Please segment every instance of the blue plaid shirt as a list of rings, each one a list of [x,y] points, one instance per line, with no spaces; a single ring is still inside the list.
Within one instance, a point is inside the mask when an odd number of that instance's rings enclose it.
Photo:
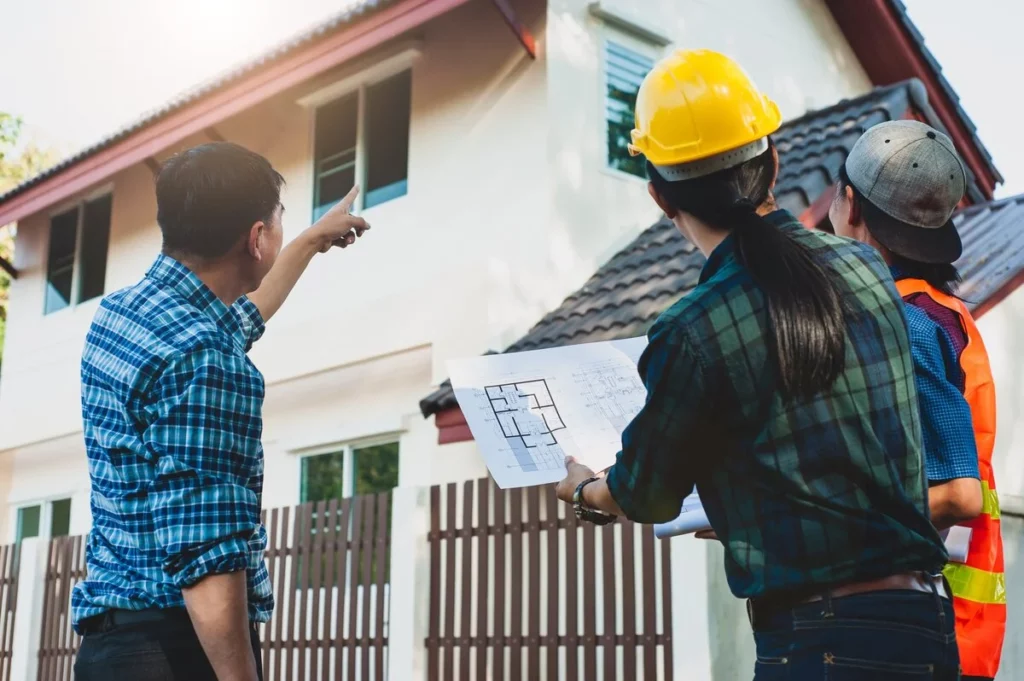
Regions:
[[[84,434],[90,470],[93,526],[86,543],[87,579],[77,585],[72,594],[73,620],[77,629],[83,619],[111,610],[184,607],[181,590],[212,574],[247,570],[249,620],[268,621],[273,607],[273,594],[263,558],[267,537],[260,521],[263,478],[262,421],[263,377],[245,354],[264,331],[263,319],[254,304],[244,297],[228,308],[188,269],[170,257],[159,256],[141,283],[105,297],[87,335],[81,370]]]
[[[970,408],[962,392],[963,373],[959,363],[959,354],[949,334],[940,321],[932,317],[925,308],[914,303],[916,296],[911,296],[904,300],[920,410],[927,477],[930,483],[940,483],[959,478],[980,478],[977,449]],[[892,274],[898,280],[904,277],[895,267]]]

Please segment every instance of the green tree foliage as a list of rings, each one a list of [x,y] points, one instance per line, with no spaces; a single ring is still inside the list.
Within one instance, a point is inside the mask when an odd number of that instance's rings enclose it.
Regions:
[[[57,161],[56,153],[52,150],[42,148],[33,143],[19,144],[23,129],[23,124],[20,118],[0,111],[0,195],[53,165]],[[4,270],[0,269],[0,364],[2,360],[10,277]],[[0,226],[0,256],[9,262],[13,262],[15,229],[13,225]]]

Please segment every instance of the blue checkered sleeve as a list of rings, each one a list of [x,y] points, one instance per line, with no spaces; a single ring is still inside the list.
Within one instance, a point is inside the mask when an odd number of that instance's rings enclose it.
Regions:
[[[149,491],[157,544],[163,549],[163,568],[178,588],[191,585],[208,575],[245,570],[250,558],[249,540],[257,530],[261,501],[248,484],[248,472],[258,467],[261,420],[253,408],[244,356],[215,347],[200,347],[185,354],[163,372],[156,387],[155,419],[144,433],[144,444],[154,459],[157,470]]]
[[[265,322],[258,308],[247,296],[243,296],[234,303],[232,310],[239,323],[240,332],[244,339],[244,345],[246,352],[261,338],[265,330]]]
[[[922,310],[911,304],[906,304],[906,314],[920,408],[925,454],[926,473],[930,483],[940,483],[959,478],[979,478],[978,456],[972,424],[970,408],[958,386],[960,372],[954,346],[947,333]]]

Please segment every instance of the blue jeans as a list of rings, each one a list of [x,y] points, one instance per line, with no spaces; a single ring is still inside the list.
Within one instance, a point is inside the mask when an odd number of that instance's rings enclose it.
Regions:
[[[166,612],[166,617],[160,620],[124,625],[116,625],[105,621],[104,616],[97,616],[102,623],[84,636],[74,666],[75,681],[216,681],[216,677],[184,608]],[[260,634],[254,626],[250,628],[250,640],[257,667],[258,679],[263,680]]]
[[[933,593],[893,590],[831,598],[761,615],[755,611],[753,623],[757,654],[754,681],[922,681],[926,680],[955,681],[959,678],[959,657],[955,638],[953,605],[950,600]]]

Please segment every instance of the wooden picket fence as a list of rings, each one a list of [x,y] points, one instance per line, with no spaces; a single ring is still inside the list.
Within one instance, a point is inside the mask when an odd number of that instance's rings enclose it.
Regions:
[[[602,527],[578,522],[569,506],[556,500],[552,487],[500,490],[487,479],[431,488],[429,634],[427,639],[428,681],[483,679],[505,681],[566,679],[672,681],[671,605],[671,571],[669,544],[655,539],[652,527],[622,521]]]
[[[390,542],[390,492],[272,510],[263,514],[269,540],[266,559],[276,603],[272,620],[261,628],[265,681],[383,681],[386,677]],[[43,623],[39,655],[38,681],[70,681],[80,638],[72,631],[69,606],[71,588],[85,576],[84,537],[78,536],[51,539],[45,581]],[[14,606],[9,600],[16,591],[16,575],[7,566],[0,581],[0,639],[5,642],[0,658],[8,671]],[[1,547],[0,565],[9,560]]]
[[[19,564],[19,555],[16,544],[0,546],[0,681],[9,681],[11,677],[11,668],[18,584]]]
[[[42,681],[71,681],[73,677],[73,663],[82,639],[71,628],[70,595],[72,587],[85,576],[84,536],[71,536],[52,538],[49,545],[44,586],[43,613],[37,680]]]
[[[384,681],[386,674],[390,541],[390,492],[274,510],[269,513],[267,563],[274,589],[276,603],[273,618],[263,629],[263,664],[265,681],[373,680]]]

